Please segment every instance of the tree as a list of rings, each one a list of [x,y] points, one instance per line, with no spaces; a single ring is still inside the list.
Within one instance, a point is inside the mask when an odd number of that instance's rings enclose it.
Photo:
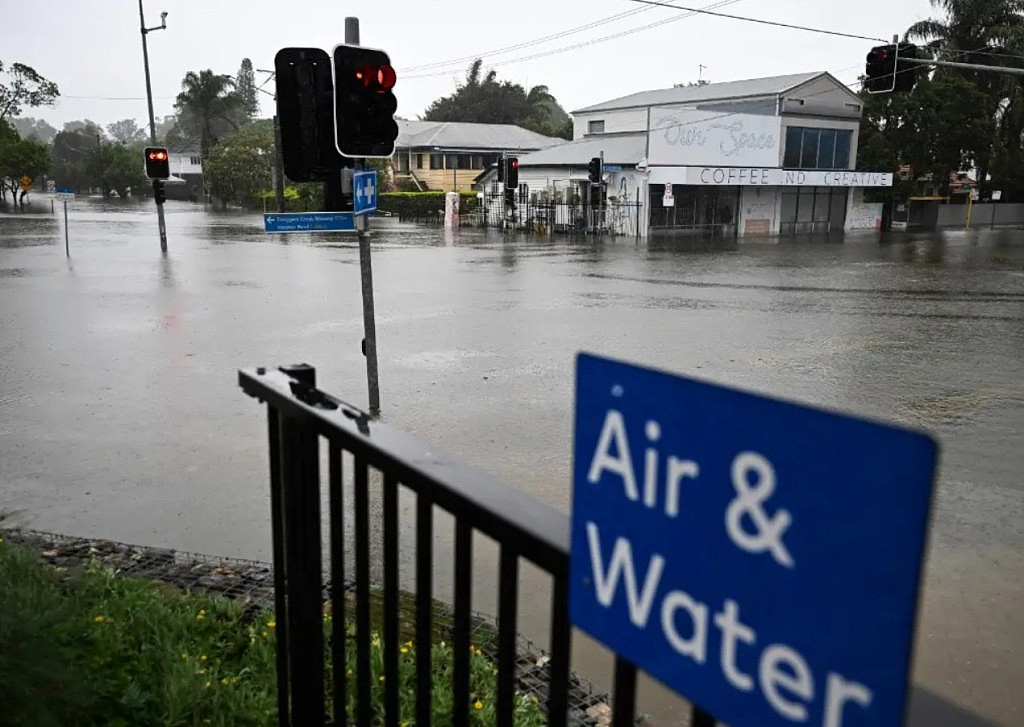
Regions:
[[[145,186],[146,178],[142,170],[142,161],[137,151],[120,144],[105,142],[89,150],[85,160],[84,170],[90,185],[100,187],[104,196],[109,196],[112,191],[116,191],[123,197],[128,189],[136,190]]]
[[[79,191],[87,190],[93,185],[86,170],[86,162],[91,150],[102,143],[91,130],[67,130],[57,133],[53,140],[50,152],[52,163],[52,176],[59,185],[72,187]]]
[[[1007,64],[1024,37],[1024,0],[930,0],[932,7],[944,11],[944,17],[926,19],[913,24],[904,35],[909,40],[924,41],[929,52],[944,54],[946,60],[993,65]],[[964,79],[982,92],[973,98],[981,102],[973,109],[976,117],[992,119],[1002,114],[1007,108],[1007,99],[1024,101],[1024,96],[1013,91],[1020,85],[1020,80],[1006,75],[957,69],[939,69],[934,76],[950,76]],[[994,134],[972,140],[969,150],[978,168],[979,188],[984,188],[993,156],[993,148],[999,145]],[[1007,131],[1013,132],[1003,127],[1003,153],[1013,153],[1005,149]],[[1019,140],[1010,142],[1010,146],[1019,146]]]
[[[235,130],[239,128],[237,121],[241,107],[241,99],[234,90],[234,83],[229,76],[216,74],[208,69],[196,73],[191,71],[186,74],[182,82],[182,92],[178,95],[175,105],[183,129],[199,137],[201,154],[205,159],[220,136],[229,128]]]
[[[251,60],[248,58],[244,58],[235,78],[235,87],[240,100],[240,109],[244,122],[251,121],[259,114],[259,103],[255,81],[255,77]]]
[[[106,129],[110,136],[114,141],[123,145],[136,145],[145,142],[148,136],[147,131],[141,128],[134,119],[123,119],[107,125]]]
[[[39,75],[32,67],[16,62],[6,66],[0,61],[0,121],[20,115],[23,107],[52,106],[59,93],[58,85]]]
[[[568,116],[549,91],[548,87],[542,85],[532,87],[528,92],[523,86],[506,81],[498,83],[494,69],[482,76],[482,59],[476,59],[467,70],[465,82],[457,87],[452,95],[437,99],[428,107],[423,116],[423,120],[484,123],[515,124],[545,135],[554,135],[559,132],[565,133]]]
[[[247,206],[254,202],[254,195],[270,188],[272,182],[271,171],[274,161],[274,138],[272,127],[265,124],[256,123],[245,126],[237,131],[225,135],[213,148],[204,166],[204,174],[212,195],[220,199],[223,205],[236,204]]]
[[[103,128],[97,123],[88,119],[83,120],[75,120],[67,122],[63,125],[63,130],[69,132],[80,132],[89,136],[100,139],[105,138],[106,134]]]
[[[27,139],[32,139],[44,143],[50,143],[58,130],[44,120],[30,117],[11,118],[10,122],[22,138]]]
[[[4,121],[0,120],[0,200],[6,202],[6,194],[9,189],[12,195],[12,201],[16,201],[21,177],[26,175],[36,180],[49,169],[50,163],[49,151],[46,145],[36,141],[21,138],[15,129]]]

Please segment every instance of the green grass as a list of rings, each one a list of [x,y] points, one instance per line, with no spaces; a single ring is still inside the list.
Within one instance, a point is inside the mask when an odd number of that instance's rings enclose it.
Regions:
[[[239,604],[228,599],[187,594],[152,582],[118,576],[100,565],[64,572],[43,563],[33,551],[0,542],[0,722],[11,727],[89,726],[239,726],[276,724],[275,621],[270,613],[244,615]],[[494,725],[495,665],[476,647],[471,656],[471,724]],[[440,725],[451,722],[453,653],[450,643],[440,640],[432,645],[434,722]],[[414,724],[416,644],[406,640],[399,655],[400,720],[408,725]],[[371,699],[377,714],[384,713],[383,652],[378,635],[372,641]],[[528,727],[545,724],[544,714],[534,698],[516,695],[516,724]],[[348,638],[344,676],[349,681],[347,710],[352,716],[356,705],[354,643]],[[324,615],[325,633],[329,633],[330,615]],[[328,680],[333,670],[326,661]]]

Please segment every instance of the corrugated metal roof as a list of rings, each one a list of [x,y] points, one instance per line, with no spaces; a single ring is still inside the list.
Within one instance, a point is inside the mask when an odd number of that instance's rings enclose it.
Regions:
[[[527,151],[541,149],[562,143],[566,140],[542,135],[515,125],[505,124],[484,124],[460,122],[441,122],[398,120],[399,135],[395,146],[399,148],[423,148],[436,147],[447,150],[522,150]]]
[[[647,131],[641,132],[616,133],[593,135],[519,157],[520,166],[586,166],[593,157],[600,156],[603,150],[605,164],[636,165],[646,154]]]
[[[825,74],[821,71],[718,83],[711,83],[701,86],[678,87],[645,91],[618,98],[573,111],[572,114],[635,107],[729,100],[733,99],[777,95]]]

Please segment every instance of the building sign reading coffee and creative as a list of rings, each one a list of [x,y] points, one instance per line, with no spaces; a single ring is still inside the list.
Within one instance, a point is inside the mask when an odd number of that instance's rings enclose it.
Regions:
[[[687,166],[683,167],[663,167],[651,169],[649,180],[650,184],[677,184],[711,186],[815,186],[848,187],[890,187],[893,182],[893,174],[888,172],[838,170],[832,171],[798,170],[758,167]]]
[[[666,107],[651,108],[648,161],[652,165],[703,165],[736,166],[740,165],[772,167],[780,164],[781,119],[775,116],[739,114]]]

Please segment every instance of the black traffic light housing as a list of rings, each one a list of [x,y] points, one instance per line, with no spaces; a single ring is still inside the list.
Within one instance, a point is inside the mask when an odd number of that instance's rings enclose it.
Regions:
[[[339,170],[354,167],[354,161],[341,155],[336,145],[334,120],[335,104],[331,57],[321,48],[288,48],[280,49],[275,57],[276,105],[284,172],[290,180],[298,182],[336,181]]]
[[[921,67],[919,64],[908,62],[908,59],[918,59],[918,49],[915,45],[908,43],[899,44],[896,66],[894,91],[907,93],[912,91],[916,84]]]
[[[517,157],[505,157],[505,172],[504,176],[505,188],[508,190],[517,190],[519,186],[519,161]]]
[[[873,47],[867,55],[866,59],[865,74],[867,79],[865,84],[869,93],[883,93],[893,91],[895,86],[896,58],[898,51],[898,46],[894,44]]]
[[[166,196],[164,183],[162,180],[156,179],[153,183],[154,198],[157,205],[163,205],[166,200]]]
[[[603,160],[599,157],[593,157],[588,164],[588,175],[589,181],[593,184],[599,184],[602,182],[603,170]]]
[[[146,147],[144,150],[144,158],[145,174],[148,179],[156,179],[161,180],[170,178],[169,155],[167,148],[155,147]]]
[[[393,117],[397,107],[397,100],[392,90],[396,82],[396,74],[387,54],[382,50],[342,44],[335,47],[333,55],[334,77],[335,139],[338,152],[347,157],[392,157],[399,129]]]

